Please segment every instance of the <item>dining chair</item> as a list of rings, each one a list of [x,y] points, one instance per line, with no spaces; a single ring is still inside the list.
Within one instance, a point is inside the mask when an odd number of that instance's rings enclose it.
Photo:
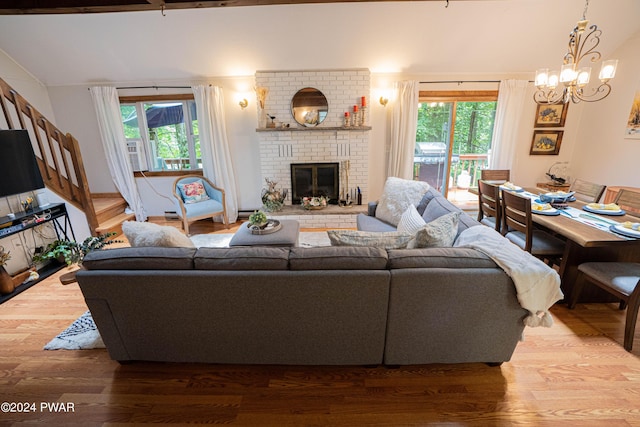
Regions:
[[[488,169],[481,169],[481,180],[488,181],[505,181],[505,182],[510,180],[510,170]]]
[[[531,199],[521,196],[514,192],[510,191],[502,191],[502,204],[503,208],[502,213],[503,218],[502,233],[509,240],[534,256],[546,262],[550,266],[559,265],[565,249],[565,242],[562,240],[542,230],[534,228],[532,217],[532,206]]]
[[[614,201],[618,205],[623,209],[627,211],[627,214],[635,216],[640,216],[640,192],[624,189],[620,189]]]
[[[493,228],[500,233],[502,222],[502,211],[500,197],[500,190],[499,185],[491,184],[482,180],[478,180],[478,198],[479,202],[478,221],[482,224]]]
[[[570,187],[569,191],[576,193],[574,195],[576,199],[587,203],[591,203],[599,201],[606,188],[605,185],[598,184],[586,181],[580,179],[576,179]]]
[[[586,281],[593,284],[620,299],[620,310],[627,308],[624,337],[624,347],[629,353],[632,349],[640,302],[640,263],[624,262],[587,262],[579,265],[578,270],[578,276],[569,300],[568,309],[574,309]]]
[[[177,215],[182,219],[184,232],[190,236],[189,227],[189,223],[199,219],[210,218],[214,219],[217,216],[221,215],[225,227],[228,228],[229,224],[226,209],[225,190],[216,186],[209,180],[203,176],[195,175],[184,175],[175,180],[173,186],[173,193]]]

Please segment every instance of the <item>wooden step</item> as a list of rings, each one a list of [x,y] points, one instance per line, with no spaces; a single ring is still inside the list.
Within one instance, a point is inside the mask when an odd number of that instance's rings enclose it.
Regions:
[[[99,224],[102,224],[119,215],[124,212],[127,206],[126,202],[118,193],[98,193],[96,194],[92,194],[92,197],[97,219]]]
[[[103,222],[102,221],[96,230],[98,235],[105,234],[111,232],[115,232],[117,236],[122,234],[122,223],[125,221],[135,221],[135,213],[128,214],[123,212]]]

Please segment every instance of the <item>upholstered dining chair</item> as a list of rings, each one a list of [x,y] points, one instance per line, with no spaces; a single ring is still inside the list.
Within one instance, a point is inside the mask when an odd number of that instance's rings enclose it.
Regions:
[[[478,219],[480,223],[493,228],[499,232],[502,225],[502,211],[500,197],[500,190],[499,185],[494,185],[482,180],[478,180],[478,198],[479,202]]]
[[[513,243],[517,245],[534,256],[546,262],[550,266],[555,264],[559,265],[564,251],[565,245],[564,241],[542,230],[534,228],[532,218],[532,206],[530,198],[521,196],[514,192],[510,191],[502,191],[503,217],[502,234]]]
[[[510,180],[510,170],[488,169],[481,169],[481,180],[488,181],[503,181],[505,182]]]
[[[640,216],[640,192],[624,189],[620,189],[614,201],[618,205],[623,209],[627,211],[628,214],[635,216]]]
[[[604,185],[593,183],[579,179],[576,179],[572,184],[569,191],[575,192],[574,196],[578,200],[588,203],[598,202],[600,199],[606,188],[606,186]]]
[[[622,262],[588,262],[578,265],[578,276],[568,303],[569,309],[574,309],[586,281],[593,284],[620,299],[620,310],[627,308],[624,337],[624,348],[628,351],[632,350],[636,324],[640,305],[640,263]]]
[[[200,219],[209,218],[215,219],[216,216],[222,215],[223,224],[228,228],[228,219],[226,209],[226,203],[224,190],[216,186],[209,180],[203,176],[195,175],[185,175],[176,179],[173,186],[173,195],[175,199],[176,212],[182,221],[184,230],[187,235],[190,235],[189,228],[189,223]]]

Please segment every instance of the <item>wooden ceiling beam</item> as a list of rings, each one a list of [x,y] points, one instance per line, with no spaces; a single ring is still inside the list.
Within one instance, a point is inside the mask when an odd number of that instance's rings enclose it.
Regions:
[[[43,14],[68,14],[124,12],[162,10],[166,11],[181,9],[248,6],[294,4],[339,3],[362,2],[397,1],[438,1],[445,4],[447,0],[207,0],[193,1],[171,0],[102,0],[98,1],[86,0],[77,1],[63,0],[16,0],[0,4],[0,15]]]

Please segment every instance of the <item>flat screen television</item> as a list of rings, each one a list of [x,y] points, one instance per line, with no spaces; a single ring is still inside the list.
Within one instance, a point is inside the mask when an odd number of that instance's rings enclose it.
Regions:
[[[28,131],[24,130],[0,130],[0,197],[2,197],[24,193],[37,190],[45,187],[37,162],[29,136]]]

